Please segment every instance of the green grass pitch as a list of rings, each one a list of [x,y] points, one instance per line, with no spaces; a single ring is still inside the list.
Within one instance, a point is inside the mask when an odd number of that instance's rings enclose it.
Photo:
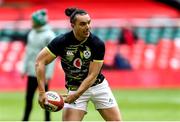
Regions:
[[[113,92],[115,96],[119,106],[124,121],[154,121],[152,120],[161,121],[172,121],[179,120],[180,122],[180,90],[176,89],[126,89],[122,89],[120,90],[113,90]],[[25,96],[24,92],[0,92],[0,121],[10,121],[14,120],[19,121],[22,119],[24,107],[25,106],[24,102]],[[43,111],[38,104],[37,99],[37,93],[34,99],[34,106],[29,120],[43,121],[44,119],[44,113]],[[103,120],[100,115],[94,108],[93,104],[89,102],[88,111],[88,112],[84,119],[86,121],[103,121]],[[51,116],[52,120],[57,121],[61,121],[61,116],[62,112],[60,111],[61,112],[56,112],[51,114]],[[59,91],[60,94],[63,91]]]

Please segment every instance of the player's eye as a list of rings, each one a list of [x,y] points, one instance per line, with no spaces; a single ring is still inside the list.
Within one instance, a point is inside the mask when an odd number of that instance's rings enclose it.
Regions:
[[[85,22],[81,22],[80,25],[81,26],[85,26],[87,24]]]

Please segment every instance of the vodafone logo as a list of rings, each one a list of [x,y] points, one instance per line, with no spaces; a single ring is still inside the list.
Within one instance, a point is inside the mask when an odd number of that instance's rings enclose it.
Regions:
[[[82,63],[82,62],[80,58],[76,58],[73,63],[73,64],[76,68],[81,69]]]

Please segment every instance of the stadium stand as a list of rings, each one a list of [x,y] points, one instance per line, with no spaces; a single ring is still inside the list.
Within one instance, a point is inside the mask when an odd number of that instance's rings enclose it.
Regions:
[[[129,83],[123,83],[126,81],[135,86],[138,84],[133,83],[132,80],[138,80],[142,83],[146,76],[151,80],[161,82],[164,80],[160,76],[168,77],[166,81],[172,76],[180,77],[176,73],[180,70],[180,37],[179,12],[171,7],[168,6],[161,3],[150,0],[136,0],[129,2],[125,0],[121,2],[117,0],[113,0],[110,3],[108,0],[100,1],[90,0],[92,1],[86,1],[86,4],[79,0],[78,1],[62,0],[60,4],[58,0],[48,0],[44,4],[43,0],[27,0],[25,5],[24,0],[5,0],[6,4],[2,7],[0,7],[1,16],[0,17],[0,75],[1,73],[0,82],[0,86],[8,85],[5,81],[13,80],[19,84],[22,80],[19,75],[19,71],[21,70],[21,65],[25,50],[26,36],[29,31],[31,25],[29,18],[30,13],[35,10],[44,7],[48,9],[50,17],[50,23],[55,28],[53,28],[57,35],[62,34],[69,31],[69,25],[63,12],[64,8],[74,5],[87,10],[92,14],[93,21],[92,22],[92,33],[96,34],[105,42],[106,48],[105,58],[104,61],[105,67],[113,67],[114,63],[114,58],[117,52],[118,51],[123,57],[129,61],[135,71],[133,72],[112,71],[115,75],[113,79],[108,71],[104,70],[105,73],[112,82],[112,86],[116,78],[123,82],[118,86],[125,86]],[[117,45],[118,38],[126,21],[129,21],[133,25],[135,32],[140,38],[137,43],[132,46],[124,45]],[[55,74],[54,80],[63,81],[63,78],[58,78],[58,72],[61,76],[63,74],[58,63]],[[126,76],[132,75],[132,78],[118,78],[119,74]],[[19,2],[21,6],[12,7],[13,2]],[[11,76],[16,76],[16,79],[12,79]],[[173,77],[174,82],[178,81]],[[138,75],[142,73],[144,77]],[[169,75],[165,75],[168,71]],[[148,73],[152,74],[148,76]],[[91,7],[96,6],[98,7]]]
[[[145,61],[147,57],[147,61],[150,61],[149,58],[154,55],[154,58],[161,56],[159,60],[155,59],[152,61],[166,60],[170,61],[164,57],[163,56],[169,57],[174,56],[171,54],[176,53],[177,56],[178,54],[179,46],[175,46],[179,44],[178,38],[180,37],[180,30],[179,28],[171,27],[161,27],[163,28],[155,27],[150,27],[152,28],[146,27],[136,27],[136,31],[141,40],[136,44],[132,48],[127,45],[121,45],[119,50],[122,55],[126,58],[132,62],[133,67],[138,67],[138,62],[141,64],[142,58],[141,56],[145,55],[144,56],[144,61]],[[94,33],[98,35],[101,39],[105,41],[107,51],[106,52],[105,60],[105,64],[109,65],[113,65],[113,57],[114,57],[116,53],[117,43],[117,39],[119,35],[120,31],[120,29],[111,27],[106,27],[108,28],[94,28],[92,29],[92,33]],[[1,45],[3,45],[1,49],[1,61],[2,63],[4,57],[11,57],[7,59],[9,60],[7,61],[17,61],[15,56],[13,56],[22,52],[24,48],[23,41],[21,40],[17,41],[17,40],[12,42],[11,39],[13,39],[14,35],[18,33],[23,33],[21,32],[17,32],[17,30],[5,30],[5,31],[1,33]],[[55,29],[56,34],[62,34],[70,30],[67,28],[64,29],[62,28],[58,29]],[[175,45],[171,48],[169,46],[173,44]],[[19,37],[24,36],[23,34],[18,34],[20,35]],[[136,60],[140,60],[140,61],[136,61]],[[28,32],[27,29],[26,32]]]

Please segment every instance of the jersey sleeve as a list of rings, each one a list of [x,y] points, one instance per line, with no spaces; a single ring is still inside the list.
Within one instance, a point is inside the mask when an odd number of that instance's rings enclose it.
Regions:
[[[54,38],[47,46],[46,48],[50,53],[51,55],[55,57],[60,56],[61,56],[61,55],[63,51],[63,43],[62,45],[63,38],[62,38],[58,36],[59,37]]]
[[[104,42],[99,39],[98,39],[94,42],[97,42],[94,47],[94,54],[93,61],[99,62],[103,62],[105,53],[105,46]]]

